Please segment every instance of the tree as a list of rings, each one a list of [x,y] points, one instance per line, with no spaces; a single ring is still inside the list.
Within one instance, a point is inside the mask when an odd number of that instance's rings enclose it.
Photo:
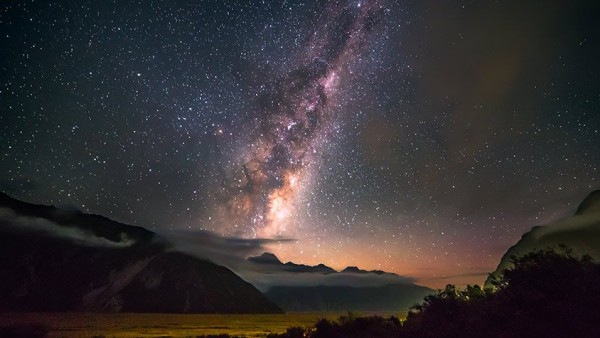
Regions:
[[[514,266],[494,282],[497,287],[496,292],[482,290],[479,286],[468,286],[463,291],[450,284],[436,294],[425,298],[424,303],[413,308],[402,328],[407,337],[529,337],[597,337],[600,333],[600,311],[597,304],[600,299],[600,264],[595,263],[589,256],[577,257],[568,248],[562,247],[558,251],[549,249],[532,252],[522,256],[512,258]]]

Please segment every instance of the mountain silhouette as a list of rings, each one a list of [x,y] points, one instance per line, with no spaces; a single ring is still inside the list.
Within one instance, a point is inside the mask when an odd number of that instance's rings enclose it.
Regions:
[[[266,252],[259,256],[249,257],[248,260],[255,263],[265,265],[269,265],[270,267],[277,268],[283,271],[302,273],[310,273],[331,274],[340,273],[363,274],[368,274],[372,273],[378,275],[387,274],[396,276],[396,274],[378,270],[362,270],[355,266],[349,266],[339,272],[332,268],[322,263],[314,266],[312,266],[290,262],[284,263],[279,260],[274,254]]]
[[[576,211],[572,216],[546,225],[536,226],[522,236],[522,238],[505,253],[496,269],[488,278],[485,283],[485,287],[492,287],[492,280],[498,277],[508,268],[512,267],[511,256],[521,256],[536,250],[551,248],[557,249],[560,246],[565,246],[571,249],[575,255],[580,255],[587,254],[596,260],[600,259],[600,189],[592,192],[581,202]]]
[[[256,263],[265,264],[281,265],[283,264],[274,254],[265,252],[262,255],[254,257],[249,257],[248,260]]]
[[[262,255],[248,258],[248,262],[249,261],[259,264],[268,265],[271,267],[282,270],[283,271],[301,273],[314,273],[327,274],[336,273],[337,271],[323,264],[319,264],[315,266],[311,266],[302,264],[297,264],[292,262],[282,263],[274,254],[265,252]]]
[[[225,267],[178,252],[171,251],[166,243],[156,234],[141,227],[132,226],[113,221],[105,217],[22,202],[0,193],[0,292],[0,312],[53,312],[76,311],[111,312],[211,313],[278,313],[283,312],[253,286]]]
[[[365,274],[372,273],[380,275],[383,274],[390,274],[395,275],[395,274],[387,272],[380,270],[362,270],[355,266],[349,266],[347,267],[340,272],[343,273],[348,273]]]
[[[425,296],[434,292],[432,289],[414,284],[412,280],[379,270],[362,270],[355,266],[349,266],[339,272],[323,264],[312,266],[297,264],[292,262],[282,263],[274,254],[266,252],[259,256],[247,258],[250,261],[270,268],[270,273],[277,271],[281,273],[297,273],[292,282],[286,281],[286,285],[273,285],[266,289],[265,295],[276,304],[286,311],[403,311],[407,310],[413,305],[421,302]],[[303,278],[310,276],[321,276],[319,285],[304,285]],[[377,285],[352,285],[369,279]]]

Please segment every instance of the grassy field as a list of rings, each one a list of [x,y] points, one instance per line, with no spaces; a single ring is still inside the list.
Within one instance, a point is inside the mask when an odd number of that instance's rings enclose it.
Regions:
[[[44,325],[48,330],[48,337],[194,337],[202,335],[226,333],[230,335],[235,335],[249,337],[263,337],[270,333],[282,333],[289,327],[295,326],[306,327],[311,326],[320,318],[335,319],[348,313],[332,312],[312,313],[296,313],[268,315],[257,314],[245,315],[223,315],[209,314],[191,315],[169,314],[109,314],[79,313],[34,313],[18,314],[6,313],[0,314],[0,326],[28,325],[35,323]],[[406,313],[358,313],[357,315],[377,315],[387,316],[394,315],[404,319]]]

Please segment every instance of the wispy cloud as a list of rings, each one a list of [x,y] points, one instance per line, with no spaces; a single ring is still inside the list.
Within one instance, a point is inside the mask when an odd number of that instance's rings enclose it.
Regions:
[[[400,276],[389,274],[361,274],[345,273],[325,274],[310,272],[302,272],[302,273],[285,271],[281,266],[255,263],[247,260],[248,256],[256,255],[266,251],[265,245],[295,243],[296,239],[282,238],[265,238],[249,239],[233,237],[224,237],[208,231],[187,232],[183,231],[166,231],[159,234],[171,244],[171,250],[181,251],[202,259],[206,259],[225,266],[233,270],[241,277],[262,291],[266,291],[273,286],[306,286],[329,285],[343,285],[359,287],[376,286],[391,284],[413,283],[414,279],[410,277]]]
[[[90,231],[78,227],[77,224],[67,225],[58,224],[45,218],[21,215],[9,208],[0,208],[0,225],[7,230],[18,231],[32,231],[41,232],[53,237],[65,239],[70,241],[79,245],[95,247],[110,247],[115,248],[124,247],[128,247],[134,244],[134,240],[129,238],[126,233],[121,233],[121,239],[117,242],[104,237],[98,236]]]
[[[530,231],[524,234],[519,242],[509,249],[503,257],[494,274],[498,274],[505,269],[511,266],[511,256],[519,256],[538,249],[555,248],[563,244],[572,249],[577,255],[588,254],[596,259],[600,259],[600,191],[596,191],[586,198],[582,205],[586,206],[586,210],[579,210],[575,215],[546,225],[533,227]]]

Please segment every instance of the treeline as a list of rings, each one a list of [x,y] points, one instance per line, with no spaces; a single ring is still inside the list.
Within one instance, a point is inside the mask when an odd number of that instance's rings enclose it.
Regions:
[[[589,256],[577,257],[567,248],[560,251],[543,250],[512,258],[513,268],[506,271],[503,276],[494,281],[494,290],[484,290],[478,286],[468,286],[462,290],[450,285],[436,294],[427,296],[422,304],[413,307],[404,322],[394,317],[342,317],[337,321],[321,320],[311,328],[289,328],[285,334],[269,334],[269,338],[291,338],[308,337],[312,338],[379,337],[419,338],[434,337],[525,337],[529,338],[540,337],[600,337],[600,264],[594,262]]]

